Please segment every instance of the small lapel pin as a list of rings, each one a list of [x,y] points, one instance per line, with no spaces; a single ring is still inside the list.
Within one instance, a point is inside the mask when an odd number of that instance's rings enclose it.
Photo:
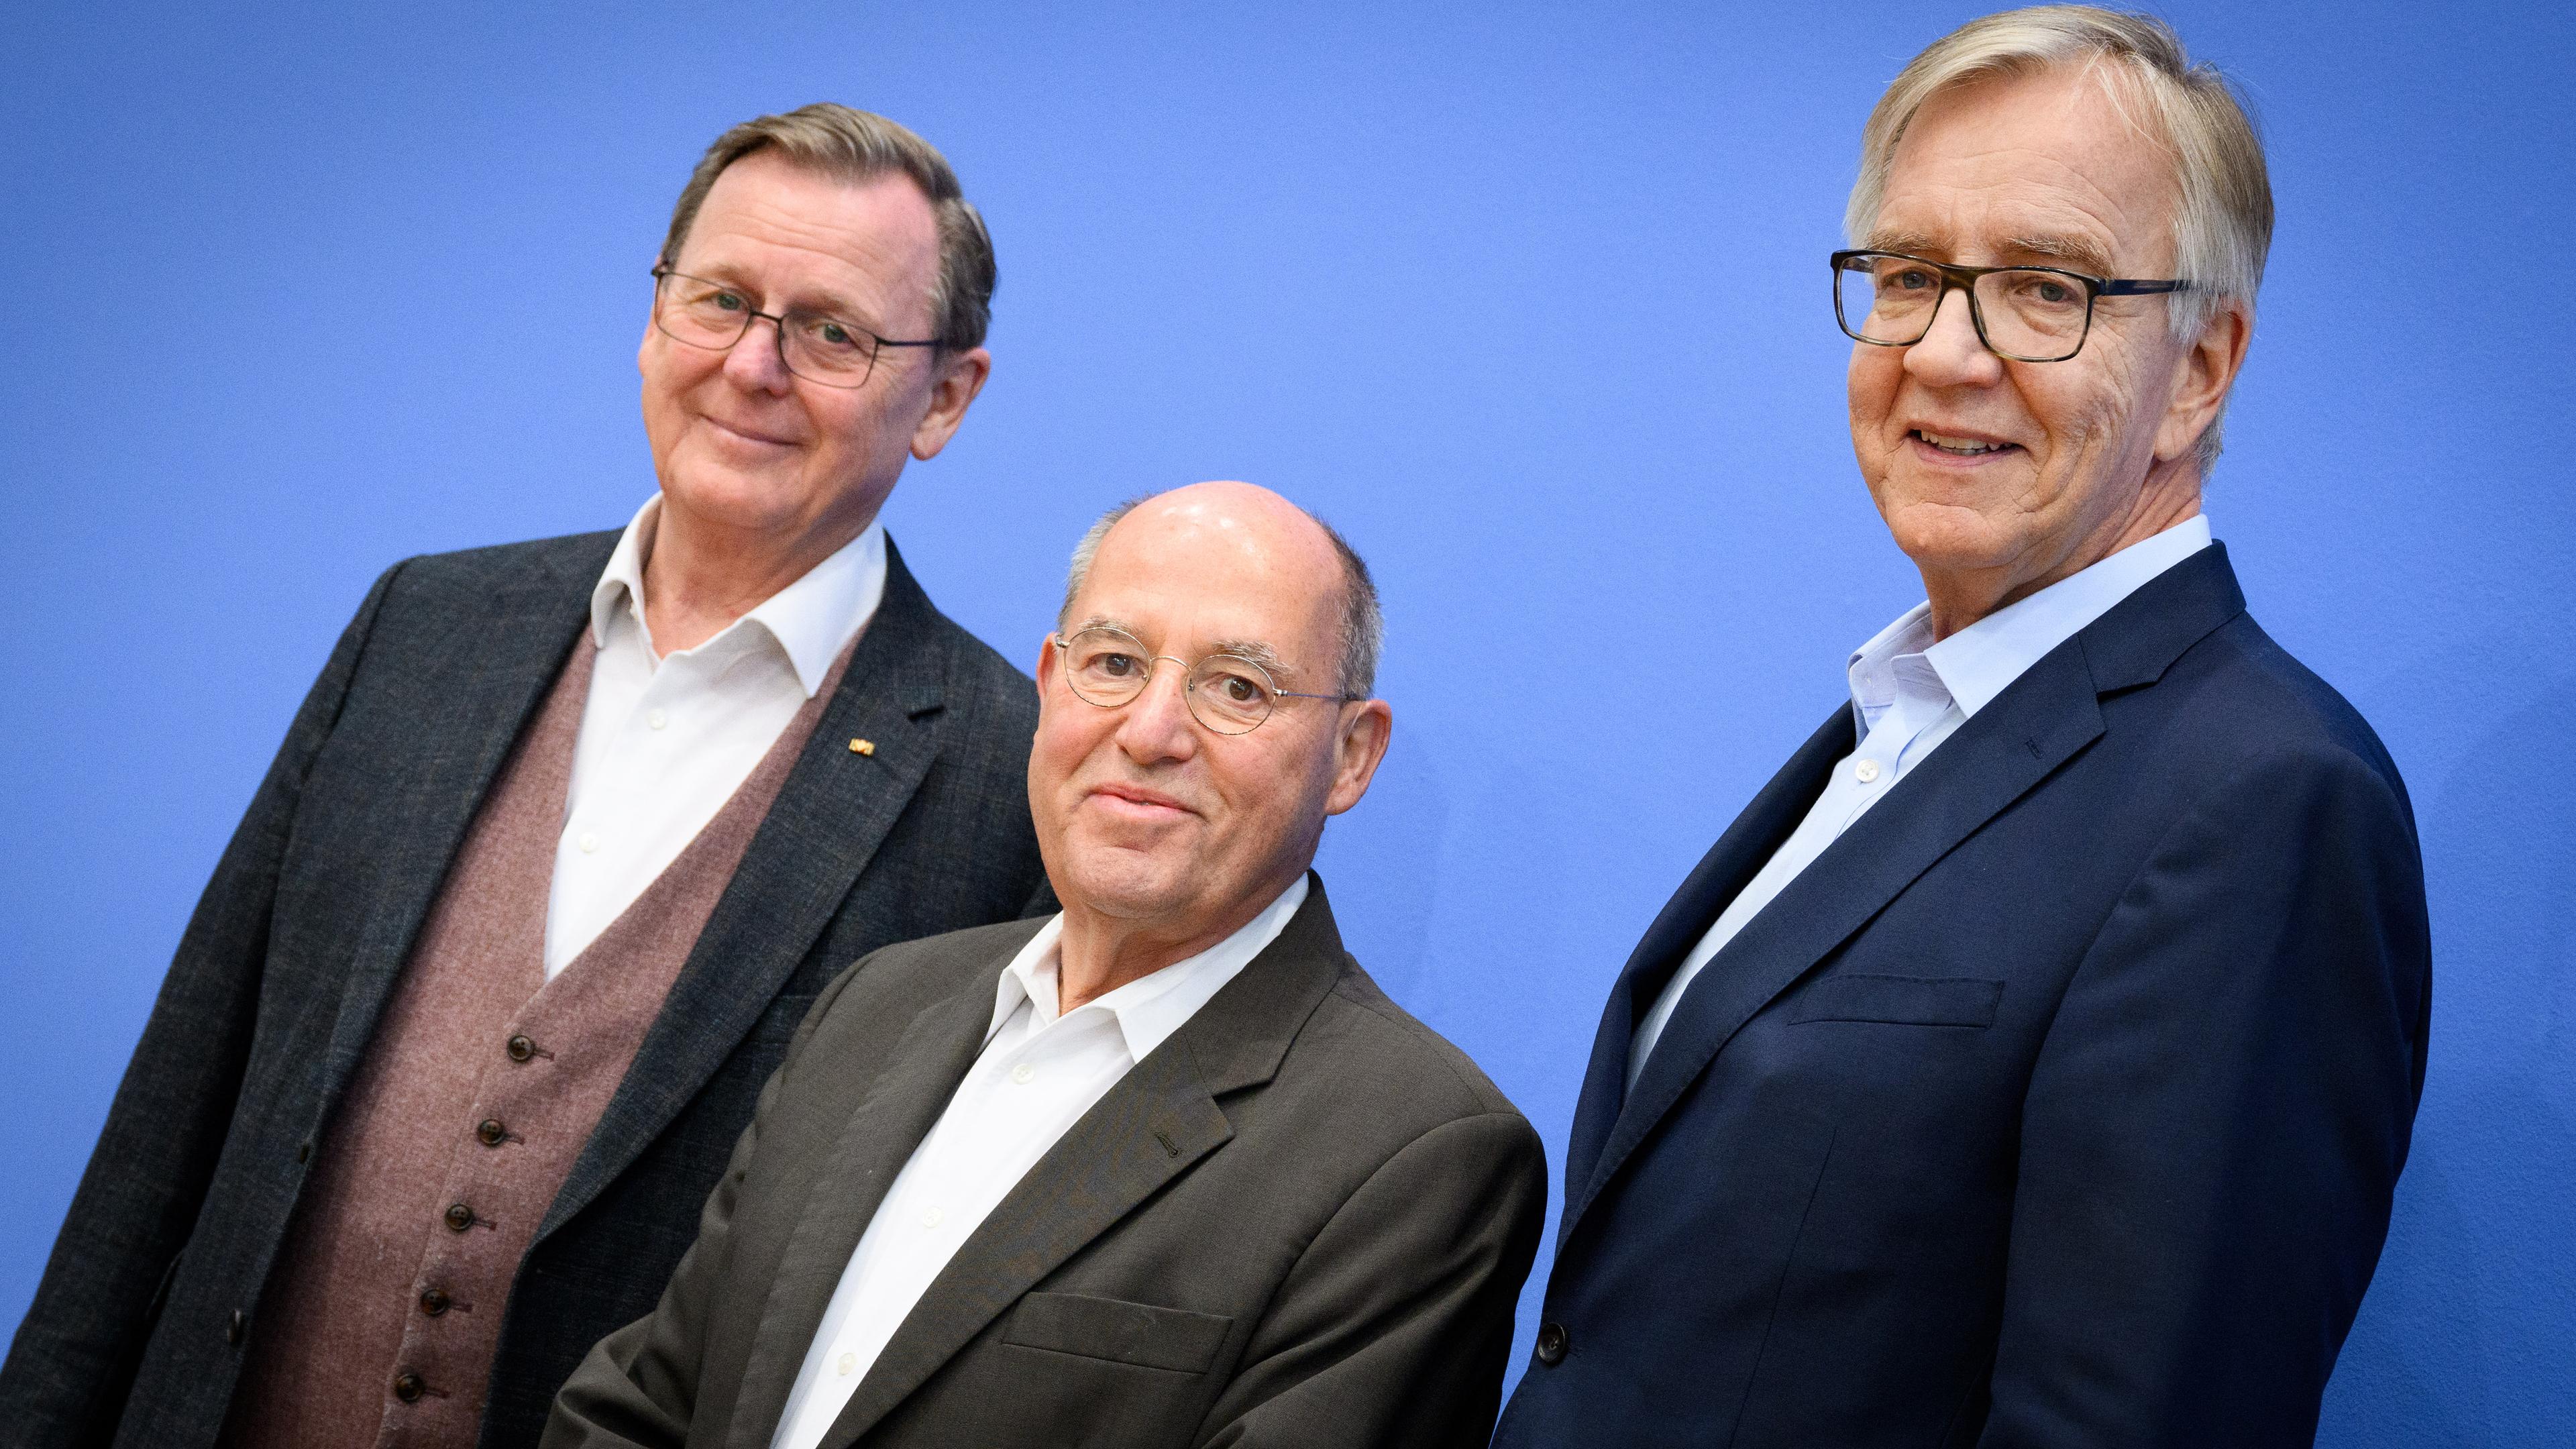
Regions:
[[[852,738],[849,743],[849,749],[852,753],[864,756],[873,756],[876,747],[873,741],[863,738]]]

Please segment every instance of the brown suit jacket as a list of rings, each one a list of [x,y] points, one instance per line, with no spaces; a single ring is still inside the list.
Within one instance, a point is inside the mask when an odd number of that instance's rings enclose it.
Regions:
[[[1483,1445],[1493,1422],[1517,1298],[1541,1229],[1546,1192],[1542,1148],[1532,1128],[1466,1057],[1392,1004],[1346,953],[1319,883],[1280,937],[1073,1127],[981,1224],[903,1323],[824,1440],[824,1446]],[[839,1276],[892,1180],[936,1121],[981,1048],[998,974],[1040,924],[1026,921],[953,933],[876,952],[830,987],[791,1045],[656,1312],[601,1341],[559,1395],[544,1449],[674,1445],[766,1449]]]

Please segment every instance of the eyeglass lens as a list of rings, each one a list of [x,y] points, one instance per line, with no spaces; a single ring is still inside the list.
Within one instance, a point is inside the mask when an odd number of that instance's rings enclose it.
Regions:
[[[716,350],[730,349],[741,338],[755,317],[755,307],[744,292],[715,282],[670,273],[660,280],[655,313],[657,326],[680,343]],[[875,360],[877,339],[871,334],[821,314],[791,309],[780,324],[780,346],[788,370],[812,381],[834,387],[858,387],[866,381]]]
[[[1190,666],[1183,685],[1184,700],[1194,717],[1211,730],[1229,734],[1246,733],[1260,725],[1271,713],[1278,693],[1268,673],[1252,661],[1231,655],[1210,654]],[[1067,683],[1080,698],[1103,707],[1117,707],[1136,699],[1150,679],[1156,661],[1138,640],[1120,630],[1096,628],[1078,632],[1063,645],[1062,657]]]
[[[2036,268],[2008,268],[1989,272],[1975,279],[1974,296],[1988,345],[2006,356],[2029,361],[2062,360],[2073,355],[2084,341],[2092,307],[2086,286],[2062,273]],[[1846,332],[1861,340],[1890,345],[1910,345],[1929,332],[1945,289],[1942,273],[1918,260],[1892,254],[1864,254],[1848,258],[1837,273],[1839,314]]]

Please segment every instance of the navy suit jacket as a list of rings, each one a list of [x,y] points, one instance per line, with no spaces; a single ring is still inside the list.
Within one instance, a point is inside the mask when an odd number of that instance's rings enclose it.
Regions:
[[[1540,1347],[1497,1432],[1501,1445],[1734,1445],[1740,1449],[2311,1444],[2324,1386],[2381,1250],[2424,1072],[2430,957],[2417,835],[2400,775],[2364,720],[2248,617],[2223,547],[2176,564],[2036,664],[1910,773],[1729,942],[1686,991],[1631,1094],[1622,1090],[1632,1032],[1692,944],[1796,826],[1855,739],[1850,707],[1840,705],[1717,843],[1651,927],[1611,993],[1577,1111]]]

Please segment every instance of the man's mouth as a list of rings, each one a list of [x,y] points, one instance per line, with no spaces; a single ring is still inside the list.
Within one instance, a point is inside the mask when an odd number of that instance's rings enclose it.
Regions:
[[[1909,436],[1949,456],[1971,458],[2018,450],[2019,445],[1969,437],[1938,433],[1923,429],[1914,429]]]

